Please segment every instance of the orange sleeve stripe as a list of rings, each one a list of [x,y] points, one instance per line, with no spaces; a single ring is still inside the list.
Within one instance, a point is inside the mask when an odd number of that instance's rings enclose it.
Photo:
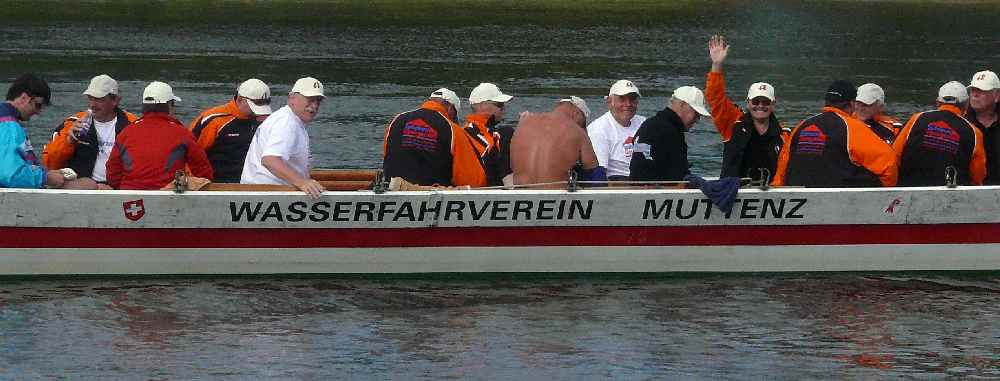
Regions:
[[[975,141],[973,151],[970,162],[969,172],[971,183],[974,185],[983,185],[987,173],[986,164],[986,157],[982,132],[970,123],[968,125],[974,133]]]

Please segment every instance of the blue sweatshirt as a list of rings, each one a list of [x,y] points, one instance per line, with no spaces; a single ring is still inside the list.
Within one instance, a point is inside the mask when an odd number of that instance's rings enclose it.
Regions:
[[[9,102],[2,102],[0,106],[0,187],[7,188],[43,188],[46,178],[46,169],[42,167],[32,148],[24,130],[18,121],[20,114]]]

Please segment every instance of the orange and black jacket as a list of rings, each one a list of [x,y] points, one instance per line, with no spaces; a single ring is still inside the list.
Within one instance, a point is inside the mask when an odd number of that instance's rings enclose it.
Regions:
[[[777,172],[772,184],[778,186],[784,185],[814,187],[856,187],[893,186],[897,183],[898,169],[896,155],[892,148],[871,131],[865,123],[834,107],[824,107],[821,113],[805,120],[797,125],[783,148],[779,159]]]
[[[899,186],[938,186],[946,184],[946,167],[953,167],[956,171],[958,185],[981,185],[986,175],[986,160],[981,132],[962,116],[961,110],[954,105],[944,104],[938,110],[917,113],[912,116],[893,145],[899,159]]]
[[[447,110],[440,104],[434,101],[427,101],[417,109],[397,115],[390,123],[386,131],[384,142],[383,170],[387,178],[400,177],[412,183],[422,185],[463,186],[481,187],[487,185],[486,175],[469,138],[462,128],[447,117]]]
[[[877,136],[887,143],[891,145],[899,134],[903,127],[902,123],[889,116],[883,115],[880,114],[869,120],[864,121]]]
[[[107,162],[107,184],[116,189],[156,190],[162,188],[172,181],[177,170],[184,170],[186,166],[192,175],[213,180],[213,171],[203,149],[196,144],[192,135],[183,124],[168,113],[156,112],[148,112],[127,127],[117,136],[115,145]]]
[[[64,121],[54,132],[52,139],[43,151],[42,162],[45,167],[54,169],[63,168],[71,168],[81,177],[91,177],[97,159],[99,147],[97,130],[92,123],[87,133],[81,140],[90,144],[79,144],[70,139],[73,125],[85,115],[85,110],[67,117]],[[139,117],[123,110],[116,108],[116,121],[115,128],[116,136],[127,126]]]
[[[724,75],[720,72],[709,72],[707,76],[705,97],[711,108],[712,119],[724,142],[723,165],[720,177],[749,177],[758,181],[762,174],[759,168],[766,168],[772,177],[776,171],[781,149],[791,130],[782,127],[773,113],[770,117],[768,128],[762,135],[756,129],[749,111],[744,112],[726,96]]]
[[[992,125],[988,126],[982,125],[977,118],[976,112],[970,107],[969,107],[964,117],[982,132],[986,157],[987,175],[984,183],[987,185],[1000,185],[1000,117]],[[998,115],[1000,115],[1000,103],[998,103],[995,109]]]
[[[504,142],[509,142],[513,134],[513,129],[503,130],[498,128],[497,123],[493,116],[488,114],[471,114],[466,117],[464,129],[471,139],[474,148],[479,157],[487,177],[488,184],[492,186],[502,185],[502,178],[512,173],[509,161],[509,152]]]
[[[223,105],[217,106],[204,111],[195,119],[191,123],[189,127],[199,146],[204,149],[213,168],[216,182],[227,183],[239,183],[246,155],[255,132],[259,124],[254,116],[242,114],[236,104],[234,99]]]

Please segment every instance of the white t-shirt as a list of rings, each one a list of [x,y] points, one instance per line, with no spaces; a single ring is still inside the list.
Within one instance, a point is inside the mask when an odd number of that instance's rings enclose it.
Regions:
[[[646,118],[637,114],[632,118],[628,127],[621,126],[613,117],[609,111],[592,122],[587,127],[587,131],[600,165],[606,168],[608,176],[628,176],[633,148],[634,137],[639,128]]]
[[[278,156],[287,162],[296,172],[305,177],[309,178],[309,137],[304,123],[294,114],[290,108],[286,105],[273,113],[259,126],[254,135],[247,154],[241,176],[241,184],[266,184],[291,185],[274,175],[262,165],[262,157],[267,156]]]
[[[108,122],[100,122],[95,119],[93,123],[97,133],[98,143],[98,151],[95,164],[91,178],[95,181],[100,182],[106,181],[106,163],[114,146],[116,137],[116,128],[117,116]]]

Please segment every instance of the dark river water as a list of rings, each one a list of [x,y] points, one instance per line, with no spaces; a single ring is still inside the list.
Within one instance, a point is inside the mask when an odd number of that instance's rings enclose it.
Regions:
[[[1000,277],[995,273],[955,274],[850,274],[603,276],[582,275],[559,278],[485,276],[365,279],[232,279],[0,280],[0,379],[232,379],[896,379],[1000,379]],[[639,114],[650,116],[665,106],[672,89],[686,84],[702,87],[709,64],[705,43],[711,34],[725,34],[732,44],[726,68],[730,95],[740,100],[750,82],[767,81],[777,88],[779,120],[790,126],[819,109],[825,88],[835,77],[880,84],[886,90],[889,113],[902,118],[932,106],[938,87],[951,79],[967,82],[976,70],[1000,70],[1000,2],[816,1],[607,2],[557,0],[549,2],[496,1],[264,2],[245,1],[141,2],[136,1],[12,2],[1,9],[0,84],[3,88],[19,73],[33,71],[50,81],[54,104],[26,125],[38,151],[65,116],[86,107],[81,93],[92,76],[106,72],[120,81],[127,108],[138,112],[141,89],[152,79],[170,83],[181,98],[178,118],[188,123],[200,110],[227,101],[240,81],[257,76],[270,84],[279,107],[295,78],[312,75],[325,83],[328,97],[310,130],[315,164],[321,167],[374,168],[380,165],[383,128],[394,114],[411,109],[437,87],[449,87],[465,98],[478,82],[493,82],[515,97],[507,114],[547,110],[557,98],[579,94],[598,115],[607,110],[602,97],[615,79],[632,79],[643,93]],[[695,173],[718,175],[723,145],[705,119],[688,136]]]

